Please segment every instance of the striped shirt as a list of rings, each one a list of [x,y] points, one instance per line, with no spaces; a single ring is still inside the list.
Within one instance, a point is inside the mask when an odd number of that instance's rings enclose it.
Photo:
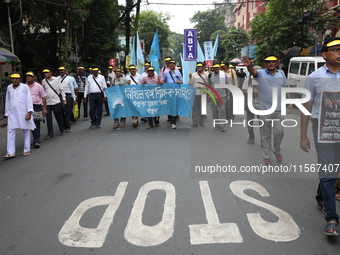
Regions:
[[[311,118],[319,118],[320,111],[321,95],[322,91],[340,91],[340,70],[336,73],[333,72],[325,65],[321,67],[309,75],[306,80],[305,87],[311,94],[311,98],[309,102],[313,102],[312,110],[312,114]]]

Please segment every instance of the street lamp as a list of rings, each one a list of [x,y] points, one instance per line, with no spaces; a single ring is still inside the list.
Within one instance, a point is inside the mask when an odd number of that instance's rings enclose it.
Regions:
[[[9,5],[11,1],[12,0],[4,0],[4,1],[7,5],[8,15],[9,27],[10,37],[11,47],[11,51],[14,55],[14,45],[13,41],[12,26],[10,14],[10,10]]]

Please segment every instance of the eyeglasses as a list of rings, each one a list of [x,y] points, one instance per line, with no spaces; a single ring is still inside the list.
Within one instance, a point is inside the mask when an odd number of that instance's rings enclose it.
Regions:
[[[328,49],[328,51],[332,51],[339,54],[340,52],[340,48],[334,48],[332,49]]]

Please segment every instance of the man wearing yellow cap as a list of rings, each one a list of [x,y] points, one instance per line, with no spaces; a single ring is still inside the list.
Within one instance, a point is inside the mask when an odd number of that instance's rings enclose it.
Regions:
[[[28,86],[29,86],[33,104],[33,108],[35,112],[42,112],[44,116],[45,115],[47,114],[46,97],[46,93],[43,88],[39,83],[35,82],[35,77],[34,72],[30,71],[25,74],[26,78],[26,82]],[[34,120],[36,127],[32,132],[33,138],[33,144],[35,148],[39,148],[40,146],[40,124],[41,120]]]
[[[263,151],[264,164],[271,164],[271,153],[273,152],[278,162],[282,162],[283,158],[281,154],[281,144],[284,134],[283,126],[281,124],[284,119],[284,115],[281,114],[281,88],[290,86],[283,71],[277,69],[279,62],[275,54],[268,54],[264,59],[264,65],[266,69],[255,70],[247,56],[243,56],[242,59],[251,75],[258,79],[259,87],[258,93],[259,97],[259,110],[270,110],[273,104],[273,100],[277,102],[277,106],[274,112],[268,115],[260,115],[259,117],[264,124],[260,127],[260,131]],[[277,93],[276,98],[273,98],[273,88],[277,88]],[[293,105],[288,105],[288,114],[292,112],[293,108]],[[291,97],[289,93],[287,93],[287,98]],[[280,120],[278,121],[270,121],[273,119]],[[271,139],[273,135],[273,147]]]
[[[47,95],[46,99],[47,101],[47,114],[46,116],[48,133],[44,140],[50,140],[54,135],[53,125],[52,118],[52,111],[58,124],[60,132],[60,136],[65,134],[65,130],[63,118],[62,106],[66,105],[66,98],[65,93],[59,79],[56,77],[52,76],[52,71],[48,67],[42,71],[45,77],[42,81],[42,85]]]
[[[108,76],[111,77],[112,80],[116,79],[115,78],[115,73],[112,65],[111,64],[108,68]]]
[[[9,159],[15,157],[15,150],[16,148],[15,143],[16,129],[22,129],[24,137],[24,149],[23,155],[26,156],[30,154],[30,130],[34,130],[35,126],[32,115],[34,113],[32,100],[29,88],[27,85],[20,82],[21,78],[19,73],[10,73],[10,81],[13,83],[8,86],[6,93],[6,97],[5,112],[4,116],[8,119],[7,134],[7,154],[2,157],[5,159]]]
[[[144,77],[143,78],[142,82],[144,85],[149,84],[159,84],[160,82],[160,77],[156,74],[155,73],[155,68],[151,66],[147,68],[148,76]],[[147,128],[145,129],[149,129],[153,128],[155,122],[155,126],[158,127],[160,126],[159,121],[159,116],[155,116],[157,117],[148,117],[147,119],[149,124]]]
[[[100,75],[99,72],[99,68],[95,67],[96,68],[92,68],[92,75],[90,75],[87,79],[84,96],[85,96],[84,101],[85,103],[88,97],[89,100],[91,124],[90,127],[92,129],[97,128],[101,128],[102,112],[103,104],[103,100],[104,102],[106,101],[106,97],[105,90],[107,87],[106,82],[104,76]]]
[[[127,85],[127,81],[126,80],[122,75],[122,69],[118,68],[116,68],[115,71],[115,78],[112,83],[113,86],[126,85]],[[122,118],[118,118],[114,119],[114,124],[113,129],[120,128],[124,128],[126,123],[126,118],[124,117]]]
[[[337,168],[338,173],[334,170],[340,163],[340,143],[320,143],[318,140],[320,109],[320,105],[326,103],[322,101],[322,91],[340,91],[340,37],[334,37],[325,39],[322,51],[322,56],[326,61],[325,65],[321,67],[308,76],[304,87],[311,92],[311,100],[303,105],[313,115],[309,116],[301,113],[301,135],[300,146],[303,151],[309,152],[310,148],[310,142],[307,136],[307,128],[311,118],[313,125],[312,130],[313,130],[315,146],[317,154],[318,162],[320,171],[318,171],[319,178],[319,182],[316,200],[319,208],[323,210],[327,224],[324,233],[327,235],[339,235],[338,227],[339,217],[336,211],[335,191],[334,184],[340,169]],[[340,128],[340,125],[334,124],[335,128]],[[333,99],[334,103],[340,100]],[[340,121],[337,116],[336,120]],[[340,111],[334,111],[335,113]]]
[[[129,68],[129,70],[130,74],[126,76],[126,78],[128,85],[133,85],[142,84],[142,77],[137,71],[136,67],[134,65],[130,65]],[[139,125],[138,121],[138,117],[137,116],[133,116],[132,119],[133,127],[135,127],[135,128]]]
[[[78,87],[78,86],[75,80],[72,76],[66,74],[66,68],[64,67],[59,67],[58,69],[59,75],[58,77],[65,93],[66,97],[66,104],[63,108],[63,116],[65,131],[65,133],[70,133],[72,114],[73,116],[73,106],[76,104],[77,100],[76,96],[75,91]]]
[[[167,83],[171,83],[182,84],[183,82],[182,74],[176,68],[176,61],[174,60],[170,60],[169,63],[169,70],[166,69],[163,76],[162,82]],[[171,129],[177,129],[176,122],[178,118],[179,120],[179,116],[172,116],[168,115],[168,121],[170,121],[171,125]]]
[[[205,116],[201,114],[201,95],[205,93],[205,92],[199,89],[197,89],[191,115],[192,117],[192,123],[191,128],[195,128],[199,126],[204,127],[204,122]],[[205,88],[207,87],[202,84],[208,84],[209,86],[209,80],[208,73],[205,72],[203,63],[199,61],[196,65],[196,72],[194,73],[190,76],[189,85],[195,87],[201,88]]]
[[[81,106],[83,102],[83,107],[84,115],[83,113],[84,119],[84,121],[88,120],[88,102],[85,103],[83,100],[84,99],[84,95],[87,77],[89,76],[89,73],[86,72],[84,67],[83,66],[79,66],[78,68],[78,72],[75,77],[78,87],[76,91],[77,100],[78,108],[78,117],[74,120],[79,120],[81,111]]]

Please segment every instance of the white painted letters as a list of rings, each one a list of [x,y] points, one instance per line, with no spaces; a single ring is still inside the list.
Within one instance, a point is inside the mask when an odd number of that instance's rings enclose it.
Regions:
[[[275,214],[279,219],[278,221],[273,223],[263,220],[259,213],[248,213],[247,217],[252,229],[256,234],[265,239],[273,241],[278,241],[283,242],[292,241],[298,238],[300,234],[300,229],[289,214],[278,208],[244,194],[244,190],[249,189],[258,192],[261,196],[266,197],[270,196],[264,187],[259,184],[255,182],[249,181],[244,181],[235,181],[230,184],[230,187],[235,196],[236,196],[255,205],[259,206],[268,210]]]
[[[155,181],[144,184],[141,188],[136,199],[124,233],[126,240],[135,245],[142,246],[155,246],[165,242],[170,238],[171,238],[174,232],[175,210],[176,205],[175,201],[176,197],[175,188],[171,183],[159,181]],[[161,222],[154,226],[147,226],[142,223],[142,214],[144,209],[145,203],[148,193],[153,190],[163,190],[166,192],[166,196],[164,204],[164,208],[163,217]]]

